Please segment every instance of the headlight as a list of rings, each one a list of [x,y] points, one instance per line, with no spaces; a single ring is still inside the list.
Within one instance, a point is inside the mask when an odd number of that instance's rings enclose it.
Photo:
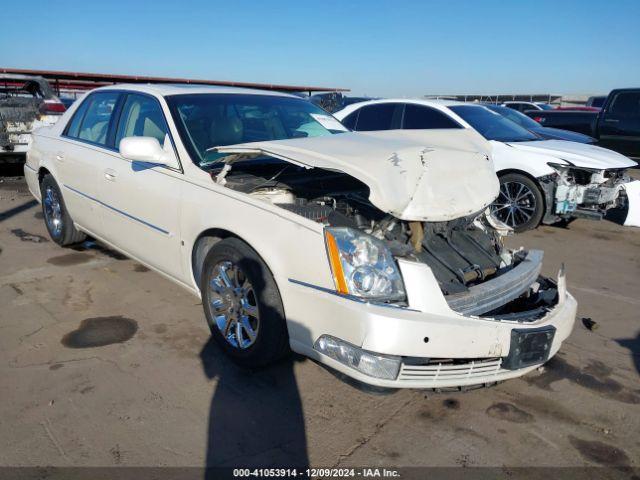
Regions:
[[[569,169],[570,165],[564,164],[560,164],[552,162],[547,162],[547,165],[557,171]]]
[[[406,298],[404,286],[397,266],[388,248],[378,239],[354,229],[348,228],[325,228],[325,238],[327,251],[337,293],[352,295],[368,299],[385,301],[394,300],[402,300]]]
[[[604,179],[604,171],[601,169],[597,169],[582,167],[576,167],[572,165],[566,165],[548,162],[548,165],[558,173],[564,181],[570,184],[585,185],[592,183],[601,183]]]
[[[570,170],[573,171],[577,170],[578,171],[582,171],[594,173],[599,172],[603,172],[603,170],[596,168],[580,167],[568,164],[563,164],[551,162],[547,162],[547,165],[557,171],[566,171]]]

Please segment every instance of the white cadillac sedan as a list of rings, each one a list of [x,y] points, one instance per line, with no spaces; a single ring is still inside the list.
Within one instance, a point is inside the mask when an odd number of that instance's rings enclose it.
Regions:
[[[401,129],[474,129],[490,142],[495,167],[501,183],[500,194],[491,207],[495,217],[519,232],[535,228],[541,223],[568,222],[577,217],[601,219],[608,209],[628,205],[630,210],[626,224],[637,225],[640,217],[632,214],[639,206],[630,204],[638,201],[639,182],[632,182],[626,170],[636,166],[636,162],[616,152],[596,146],[561,140],[547,140],[480,104],[435,100],[411,99],[383,99],[352,104],[334,114],[346,126],[355,131],[375,131]]]
[[[56,125],[36,131],[24,171],[31,192],[41,203],[50,237],[61,246],[72,245],[90,235],[146,265],[202,298],[206,319],[217,344],[239,364],[254,367],[271,363],[293,349],[363,382],[380,386],[433,388],[483,385],[522,375],[553,357],[572,330],[577,303],[566,290],[563,270],[555,280],[540,275],[542,251],[506,249],[501,239],[510,229],[486,213],[500,190],[486,141],[473,131],[351,133],[327,113],[302,98],[261,91],[191,86],[125,85],[96,89],[72,107]]]

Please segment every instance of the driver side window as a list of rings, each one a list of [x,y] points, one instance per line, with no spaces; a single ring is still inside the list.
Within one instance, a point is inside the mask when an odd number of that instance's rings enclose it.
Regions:
[[[168,129],[159,103],[154,99],[145,95],[133,94],[128,94],[123,108],[116,135],[116,146],[119,147],[120,141],[124,138],[137,136],[152,137],[157,139],[162,147],[168,133]]]

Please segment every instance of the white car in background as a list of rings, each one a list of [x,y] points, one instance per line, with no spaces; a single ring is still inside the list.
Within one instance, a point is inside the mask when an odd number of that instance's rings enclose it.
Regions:
[[[625,205],[628,199],[623,189],[631,182],[626,170],[637,165],[635,161],[613,151],[591,145],[559,140],[545,140],[517,124],[481,105],[461,102],[437,100],[386,99],[353,104],[334,114],[346,126],[355,131],[373,131],[403,129],[413,130],[444,129],[474,129],[492,144],[493,162],[501,184],[500,195],[491,206],[494,216],[519,232],[537,227],[540,222],[548,224],[580,217],[599,219],[611,208]]]
[[[57,125],[36,131],[24,170],[29,189],[42,204],[45,223],[52,239],[63,247],[92,236],[153,269],[201,298],[206,319],[216,343],[238,363],[254,367],[268,364],[292,349],[364,382],[380,386],[432,388],[483,385],[523,375],[553,357],[574,326],[577,302],[567,291],[563,270],[555,281],[540,275],[542,251],[508,250],[501,241],[506,229],[485,212],[500,190],[486,141],[473,131],[349,133],[336,119],[304,99],[271,92],[209,87],[165,85],[122,85],[97,89],[73,104]]]

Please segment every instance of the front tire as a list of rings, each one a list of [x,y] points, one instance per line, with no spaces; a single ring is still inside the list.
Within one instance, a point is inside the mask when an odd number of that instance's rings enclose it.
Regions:
[[[237,238],[227,238],[216,243],[207,254],[202,270],[201,289],[205,315],[214,339],[224,352],[240,365],[252,368],[265,366],[281,358],[289,352],[289,342],[283,306],[277,285],[270,271],[257,253],[249,245]]]
[[[52,240],[59,245],[64,247],[79,243],[86,239],[86,235],[75,228],[74,223],[66,208],[61,191],[53,176],[46,174],[43,178],[40,184],[43,216],[49,234]]]
[[[542,219],[544,212],[544,201],[542,193],[540,189],[533,180],[524,175],[516,173],[509,173],[500,177],[500,192],[498,197],[491,206],[491,212],[494,217],[513,228],[515,232],[520,233],[537,227]]]

